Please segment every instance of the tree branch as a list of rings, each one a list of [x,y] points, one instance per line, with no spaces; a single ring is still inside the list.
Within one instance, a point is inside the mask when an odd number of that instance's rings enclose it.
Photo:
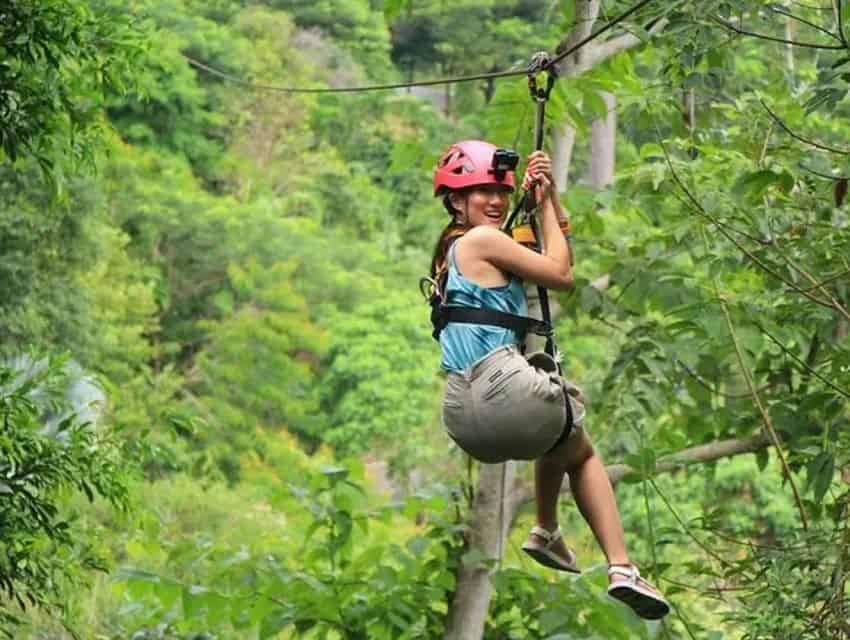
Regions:
[[[808,521],[802,501],[791,471],[781,447],[781,442],[770,417],[757,391],[750,371],[746,364],[726,302],[725,297],[720,293],[716,279],[714,285],[717,297],[733,342],[738,362],[753,400],[761,414],[765,431],[769,434],[780,461],[785,477],[790,485],[793,493],[796,505],[800,514],[803,529],[808,531]]]
[[[803,163],[799,163],[799,167],[808,172],[816,176],[826,179],[834,181],[846,180],[850,180],[850,177],[842,175],[833,175],[827,174],[814,170],[807,166]]]
[[[738,34],[790,45],[806,48],[832,50],[843,50],[847,48],[843,45],[827,45],[816,43],[808,43],[791,40],[745,30],[723,20],[717,16],[712,16],[709,18],[722,26]]]
[[[760,331],[772,341],[785,353],[798,363],[806,371],[813,375],[825,384],[846,398],[850,399],[850,392],[837,385],[819,373],[817,370],[810,366],[803,360],[782,344],[782,342],[771,333],[760,323],[756,323]]]
[[[658,458],[655,467],[655,475],[676,471],[695,464],[703,464],[725,458],[758,451],[769,446],[770,440],[767,434],[761,432],[757,435],[747,438],[722,440],[700,445]],[[623,464],[615,464],[606,467],[611,484],[615,485],[627,475],[638,471],[627,465]]]
[[[569,50],[586,37],[592,32],[593,26],[598,17],[600,4],[599,0],[590,0],[586,2],[576,2],[576,21],[574,26],[567,35],[558,45],[555,50],[556,54]],[[585,47],[578,50],[556,65],[559,75],[571,76],[576,74],[576,70],[581,64],[583,58],[589,47]]]
[[[732,236],[726,225],[707,211],[685,185],[674,168],[665,143],[664,143],[656,123],[657,138],[664,154],[667,165],[675,182],[686,195],[692,209],[715,225],[722,235],[734,245],[748,258],[761,269],[801,295],[821,306],[831,309],[835,308],[831,301],[821,299],[802,289],[767,265]]]
[[[773,12],[792,19],[808,26],[840,42],[844,42],[841,38],[827,29],[815,23],[796,15],[776,6],[769,6],[768,8]]]
[[[805,269],[797,264],[795,260],[790,257],[787,252],[781,252],[780,254],[786,263],[812,283],[812,287],[803,291],[808,291],[814,288],[824,295],[831,303],[834,309],[840,313],[846,320],[850,321],[850,313],[834,295],[828,290],[810,273]]]
[[[832,276],[826,277],[820,281],[816,284],[810,287],[805,291],[810,291],[822,288],[823,286],[850,274],[850,269],[846,269]]]
[[[676,361],[685,371],[689,375],[702,386],[713,394],[732,400],[744,399],[750,397],[749,393],[734,394],[721,391],[717,388],[705,380],[698,374],[689,367],[682,360],[678,359]],[[773,385],[768,383],[759,388],[760,393],[770,389]]]
[[[836,148],[822,143],[804,138],[792,130],[770,109],[761,98],[760,103],[776,124],[777,124],[787,133],[792,137],[797,140],[814,147],[829,152],[844,155],[850,155],[850,150]]]
[[[579,65],[579,70],[586,70],[594,67],[611,57],[621,52],[636,47],[644,42],[635,35],[630,33],[626,33],[591,48]],[[647,32],[651,35],[655,35],[664,29],[669,22],[666,18],[657,21]]]
[[[709,463],[720,459],[760,451],[771,444],[767,433],[761,432],[756,435],[746,438],[739,438],[716,441],[686,449],[658,458],[655,467],[655,475],[677,471],[692,465]],[[506,513],[509,520],[514,518],[519,507],[534,499],[533,486],[528,482],[518,480],[507,496]],[[606,471],[612,486],[616,486],[624,477],[639,471],[625,464],[618,463],[606,466]],[[571,492],[566,478],[561,492],[567,493]]]

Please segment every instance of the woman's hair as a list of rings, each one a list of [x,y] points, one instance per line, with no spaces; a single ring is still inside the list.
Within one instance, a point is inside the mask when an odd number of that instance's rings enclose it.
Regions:
[[[447,258],[448,252],[453,242],[464,235],[470,228],[466,222],[458,222],[461,213],[450,203],[449,193],[445,193],[443,200],[444,206],[451,217],[451,220],[441,233],[435,245],[431,265],[430,274],[436,281],[447,269]],[[456,192],[463,192],[463,189]]]

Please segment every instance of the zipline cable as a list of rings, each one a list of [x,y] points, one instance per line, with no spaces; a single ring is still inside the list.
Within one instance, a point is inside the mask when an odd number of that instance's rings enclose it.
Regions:
[[[188,55],[182,54],[191,66],[227,81],[258,90],[286,93],[332,94],[337,93],[352,93],[403,89],[415,87],[433,86],[528,75],[526,70],[509,70],[440,79],[349,87],[333,88],[318,88],[284,87],[273,85],[254,83],[215,68]],[[556,64],[629,17],[654,0],[640,0],[635,5],[571,47],[550,60],[543,71]]]

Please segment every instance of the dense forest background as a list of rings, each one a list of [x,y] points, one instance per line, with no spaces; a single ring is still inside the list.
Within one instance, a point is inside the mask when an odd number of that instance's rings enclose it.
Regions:
[[[664,623],[646,623],[604,596],[605,566],[585,524],[567,498],[561,524],[585,571],[579,578],[553,574],[526,560],[517,548],[532,521],[529,466],[478,467],[450,446],[440,427],[438,353],[418,286],[446,216],[429,191],[435,158],[452,141],[475,136],[528,154],[533,148],[533,108],[524,77],[365,93],[289,93],[269,87],[334,88],[523,69],[537,50],[564,51],[635,4],[593,0],[10,0],[0,13],[0,631],[18,639],[483,638],[850,639],[850,408],[850,218],[846,198],[850,169],[848,5],[839,1],[649,1],[626,20],[564,60],[547,114],[547,143],[575,233],[577,287],[557,297],[557,333],[569,375],[586,389],[591,433],[615,484],[633,558],[670,598],[675,610]]]

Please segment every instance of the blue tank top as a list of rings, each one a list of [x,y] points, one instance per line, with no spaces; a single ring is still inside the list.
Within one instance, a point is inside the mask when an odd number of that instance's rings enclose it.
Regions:
[[[448,323],[440,334],[441,357],[441,367],[448,371],[461,371],[484,357],[498,347],[508,344],[518,344],[520,339],[515,331],[491,325],[463,323]],[[456,240],[450,247],[447,258],[449,267],[445,293],[448,305],[453,305],[496,310],[523,316],[527,316],[527,301],[522,282],[519,278],[512,276],[507,284],[494,287],[483,287],[470,281],[464,277],[456,263],[455,251],[460,240]]]

